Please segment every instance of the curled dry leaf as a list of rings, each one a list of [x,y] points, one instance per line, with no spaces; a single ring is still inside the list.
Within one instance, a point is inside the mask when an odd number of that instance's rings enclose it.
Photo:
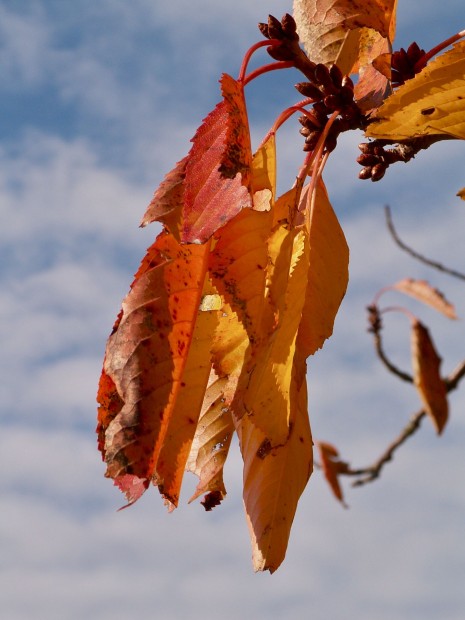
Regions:
[[[377,139],[402,140],[424,136],[446,135],[465,140],[465,81],[463,77],[465,73],[465,41],[459,41],[452,48],[430,62],[423,70],[397,89],[374,114],[375,121],[367,128],[366,135]]]
[[[449,302],[439,290],[433,287],[426,280],[418,280],[407,278],[395,283],[391,288],[404,293],[430,306],[450,319],[457,319],[454,306]]]
[[[412,357],[412,362],[414,373],[414,381],[425,409],[433,424],[438,434],[442,433],[448,418],[448,405],[446,385],[440,374],[441,359],[437,353],[430,335],[428,329],[418,321],[414,321],[412,325],[411,339]]]
[[[316,444],[318,448],[323,473],[335,497],[341,502],[344,507],[347,507],[344,501],[342,489],[339,482],[339,475],[347,471],[348,467],[347,463],[339,459],[339,454],[336,448],[331,444],[324,442],[317,441]]]

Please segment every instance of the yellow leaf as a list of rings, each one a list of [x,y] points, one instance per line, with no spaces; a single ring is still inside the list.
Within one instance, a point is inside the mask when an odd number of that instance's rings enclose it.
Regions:
[[[270,134],[254,155],[252,163],[252,193],[262,190],[269,190],[271,195],[269,200],[274,201],[276,188],[276,147],[274,134]]]
[[[247,520],[251,537],[253,565],[255,570],[268,570],[272,572],[278,568],[285,556],[291,527],[299,498],[307,483],[313,468],[312,441],[307,412],[307,389],[305,379],[298,387],[294,381],[291,392],[291,415],[289,436],[286,442],[281,445],[272,447],[266,435],[246,415],[238,422],[236,427],[244,460],[244,489],[243,494]],[[300,367],[300,374],[305,376],[305,367]]]
[[[306,358],[323,346],[325,340],[330,337],[333,331],[334,321],[348,284],[348,273],[349,251],[343,232],[329,201],[322,179],[318,185],[312,202],[309,223],[310,248],[308,282],[302,314],[302,319],[298,336],[298,344]],[[302,195],[302,201],[313,198],[308,196],[307,188]]]
[[[204,493],[215,493],[221,500],[226,495],[226,491],[223,480],[223,468],[234,431],[234,427],[231,413],[225,402],[224,389],[228,378],[217,378],[215,373],[212,373],[212,381],[206,391],[201,413],[187,463],[187,470],[199,476],[199,482],[195,491],[189,502],[191,502]]]
[[[272,336],[253,359],[249,360],[250,373],[244,376],[242,400],[244,412],[253,422],[255,426],[263,431],[272,446],[284,443],[289,433],[291,410],[291,388],[296,350],[296,339],[301,320],[307,282],[309,249],[307,231],[301,230],[294,238],[291,262],[283,261],[284,277],[287,281],[285,289],[281,290],[282,302],[282,309],[279,315],[279,321]],[[275,266],[275,277],[279,280],[281,275]]]
[[[259,211],[244,209],[223,228],[209,260],[209,270],[213,282],[222,298],[235,309],[246,330],[252,345],[260,343],[263,338],[267,338],[273,322],[273,312],[264,294],[267,262],[267,240],[270,233],[272,218],[272,211]]]
[[[445,299],[444,295],[437,289],[432,287],[429,283],[424,280],[415,280],[410,278],[406,278],[398,282],[391,287],[394,289],[400,291],[430,306],[439,312],[451,319],[458,319],[453,305]]]
[[[415,321],[412,325],[411,343],[412,345],[412,359],[414,374],[414,381],[425,409],[433,424],[438,434],[442,433],[448,418],[448,406],[446,386],[440,375],[440,365],[442,360],[438,355],[428,331],[419,321]]]
[[[421,136],[446,134],[461,139],[465,139],[465,41],[459,41],[454,47],[432,61],[418,74],[397,89],[378,110],[374,116],[375,121],[367,128],[366,135],[377,139],[402,140]]]

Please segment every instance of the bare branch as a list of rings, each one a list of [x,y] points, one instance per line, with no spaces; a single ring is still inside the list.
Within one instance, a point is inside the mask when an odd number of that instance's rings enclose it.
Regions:
[[[372,465],[362,468],[356,469],[348,468],[340,473],[343,475],[354,476],[359,478],[353,482],[352,486],[357,487],[373,481],[379,477],[384,466],[393,459],[394,454],[401,445],[419,429],[422,420],[426,413],[423,409],[414,414],[398,436]],[[444,379],[448,392],[452,391],[457,388],[461,380],[465,375],[465,359],[448,377]]]
[[[413,378],[412,376],[396,367],[387,357],[384,350],[381,336],[382,324],[381,318],[377,306],[372,305],[367,308],[369,315],[369,320],[370,326],[369,331],[373,334],[376,353],[381,361],[390,372],[394,374],[402,380],[413,384]]]
[[[420,254],[404,243],[400,238],[394,226],[389,206],[385,205],[385,213],[387,226],[395,242],[398,246],[412,257],[429,266],[449,275],[465,281],[465,274],[447,267]]]

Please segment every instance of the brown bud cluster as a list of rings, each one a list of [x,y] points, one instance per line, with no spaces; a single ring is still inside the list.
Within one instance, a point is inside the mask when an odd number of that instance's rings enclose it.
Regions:
[[[377,334],[381,331],[382,327],[382,322],[380,314],[377,306],[373,304],[367,307],[369,328],[368,327],[368,332],[372,333]]]
[[[363,180],[370,179],[373,181],[378,181],[383,177],[390,164],[400,161],[405,161],[405,157],[397,149],[385,149],[386,141],[378,140],[368,143],[363,143],[359,144],[359,148],[362,154],[357,158],[357,162],[364,167],[359,173],[359,178]]]
[[[412,78],[426,66],[426,55],[425,50],[421,49],[415,41],[406,50],[403,48],[393,53],[391,59],[391,80],[393,86],[400,86],[407,80]]]
[[[293,60],[296,55],[296,45],[298,44],[299,38],[295,21],[291,15],[285,14],[280,21],[276,17],[269,15],[267,23],[259,23],[258,26],[261,32],[266,38],[281,41],[281,44],[268,47],[267,50],[270,56],[276,60],[281,61]]]
[[[305,138],[304,151],[313,151],[330,116],[337,110],[339,114],[333,123],[325,142],[325,152],[331,152],[336,147],[338,134],[351,129],[363,128],[365,119],[354,100],[354,86],[352,80],[348,77],[343,75],[340,69],[335,64],[330,68],[323,64],[316,64],[308,76],[312,81],[299,83],[295,86],[299,93],[314,101],[311,116],[303,116],[298,119],[303,128],[299,131]]]

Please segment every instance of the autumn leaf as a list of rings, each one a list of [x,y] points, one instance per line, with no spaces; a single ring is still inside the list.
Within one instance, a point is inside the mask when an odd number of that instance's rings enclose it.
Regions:
[[[437,289],[432,287],[429,283],[424,280],[418,280],[407,278],[398,282],[390,287],[393,289],[404,293],[430,306],[450,319],[458,319],[453,305],[445,299],[444,295]]]
[[[307,388],[305,379],[299,386],[296,380],[292,383],[290,430],[288,440],[281,445],[271,446],[268,438],[252,421],[248,416],[241,418],[236,427],[244,460],[244,503],[252,544],[252,557],[254,569],[274,572],[282,562],[285,556],[291,527],[299,498],[305,487],[313,470],[312,440],[307,412]],[[306,374],[301,367],[301,373]]]
[[[348,469],[348,464],[340,460],[338,450],[331,444],[318,441],[316,444],[318,448],[322,470],[326,480],[328,483],[335,497],[341,502],[344,507],[347,507],[344,501],[343,492],[339,482],[339,475],[347,471]]]
[[[207,117],[193,138],[193,146],[188,156],[185,172],[182,241],[192,243],[204,242],[211,237],[216,230],[223,226],[243,208],[253,206],[250,194],[252,155],[243,86],[225,73],[221,80],[223,99]]]
[[[302,201],[314,199],[310,206],[309,231],[310,247],[308,281],[298,338],[298,345],[307,357],[314,354],[332,334],[335,318],[348,285],[348,273],[349,251],[343,232],[329,201],[325,186],[320,179],[313,197],[309,196],[305,189],[302,195]]]
[[[432,422],[438,434],[442,433],[448,418],[448,406],[446,385],[440,374],[441,359],[437,353],[428,330],[418,321],[414,321],[412,325],[411,341],[412,351],[412,361],[414,373],[414,382],[426,411]]]
[[[463,200],[465,200],[465,188],[462,188],[456,195],[462,199]]]
[[[423,70],[397,89],[374,114],[374,122],[367,128],[366,135],[377,139],[402,140],[424,136],[446,135],[465,140],[465,41],[459,41],[452,48],[430,62]]]
[[[186,167],[188,158],[186,157],[177,164],[174,169],[167,174],[162,182],[155,192],[153,198],[146,211],[141,221],[140,227],[144,227],[149,224],[158,221],[165,225],[179,242],[180,238],[180,213],[183,206],[184,198],[184,183]]]
[[[182,246],[166,230],[159,235],[143,260],[130,291],[123,303],[123,310],[108,341],[99,393],[99,432],[102,454],[107,464],[107,475],[117,480],[128,474],[146,480],[154,479],[162,486],[166,475],[166,462],[160,462],[161,476],[157,472],[157,463],[165,442],[173,441],[171,421],[174,413],[177,439],[185,438],[186,427],[193,436],[210,369],[209,346],[205,339],[211,338],[211,327],[198,322],[199,306],[206,273],[209,246]],[[180,411],[176,404],[177,398],[192,400],[190,410]],[[171,501],[178,499],[169,492]]]
[[[227,378],[217,378],[214,371],[211,376],[212,380],[205,393],[202,409],[186,466],[187,470],[198,476],[199,482],[195,491],[189,502],[191,502],[204,493],[216,494],[219,499],[223,499],[227,495],[223,480],[223,467],[227,457],[232,437],[234,433],[234,426],[231,413],[225,403],[224,388],[228,380]]]
[[[294,0],[294,15],[298,25],[298,32],[312,61],[328,65],[336,64],[346,76],[355,72],[359,74],[355,90],[356,99],[360,108],[365,112],[379,106],[385,96],[388,86],[388,79],[373,67],[373,62],[379,55],[390,51],[395,32],[397,0],[377,0],[368,3],[364,0]]]

